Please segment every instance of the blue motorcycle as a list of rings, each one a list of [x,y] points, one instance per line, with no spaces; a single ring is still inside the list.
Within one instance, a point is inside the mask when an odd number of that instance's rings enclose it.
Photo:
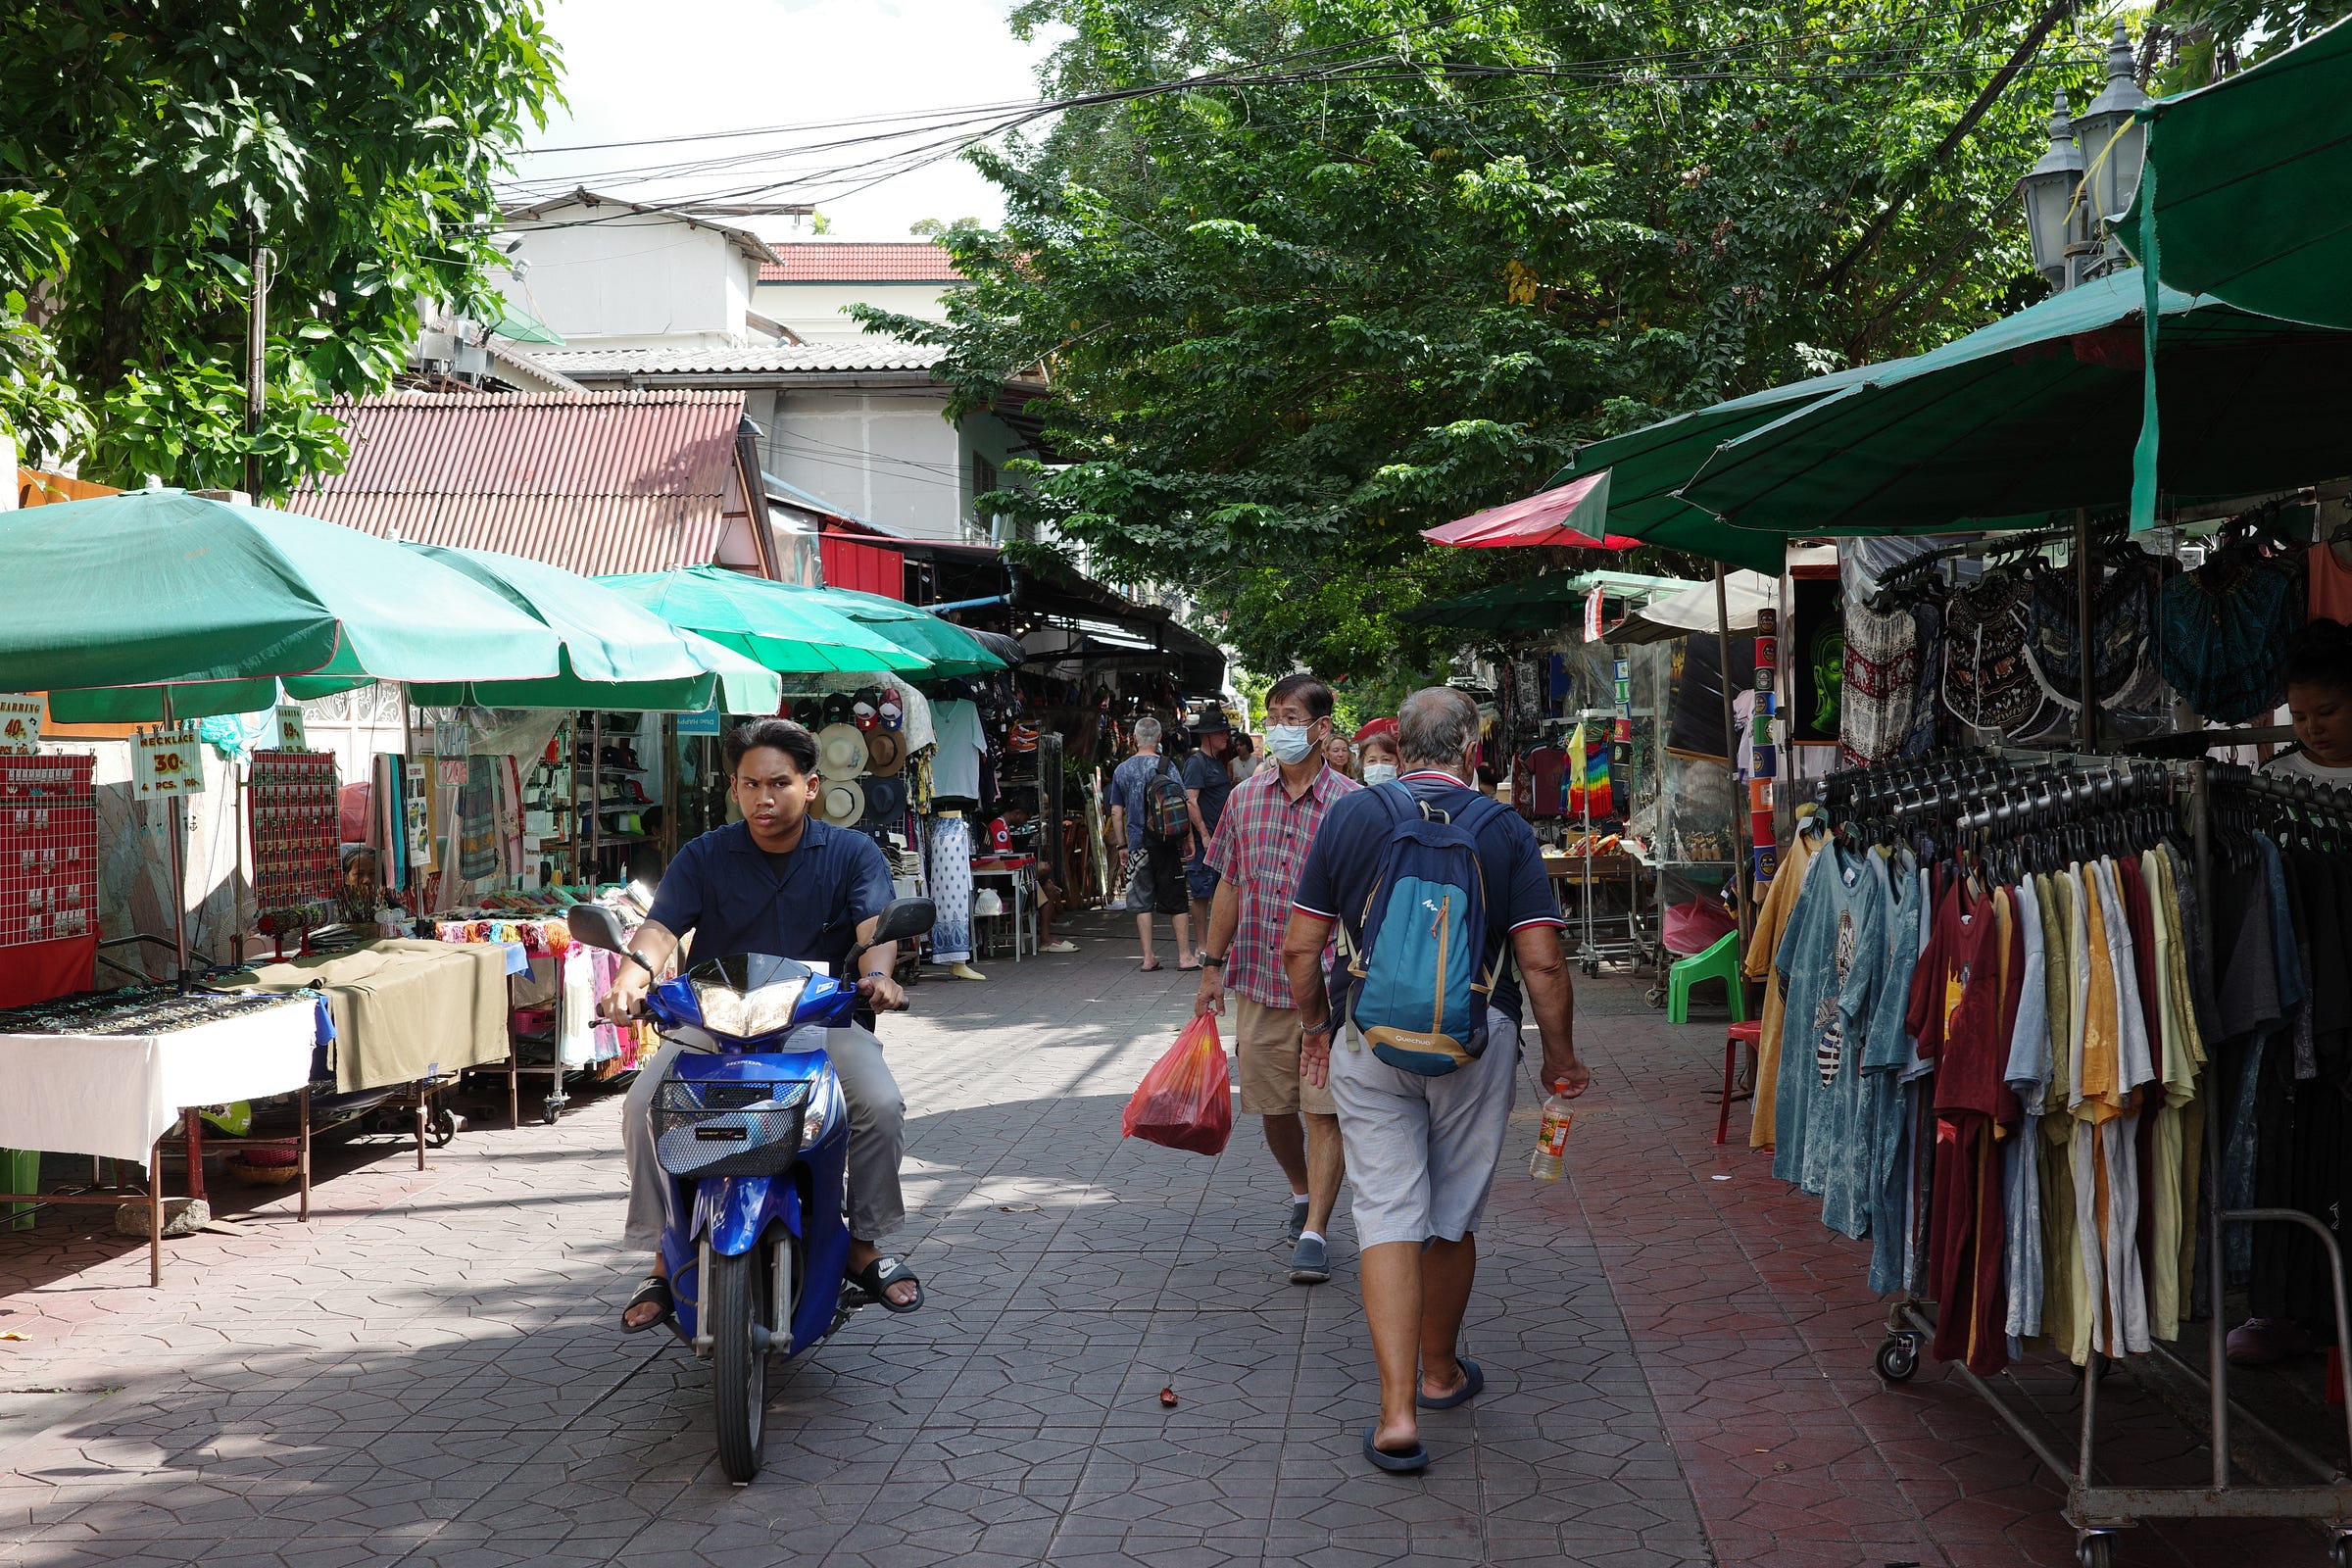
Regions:
[[[645,1004],[664,1038],[685,1046],[654,1093],[652,1130],[664,1181],[665,1228],[660,1245],[675,1303],[670,1328],[712,1368],[719,1458],[729,1480],[747,1484],[760,1469],[769,1358],[799,1356],[825,1339],[870,1298],[845,1279],[851,1239],[845,1213],[849,1128],[845,1097],[824,1049],[824,1030],[854,1023],[855,978],[830,977],[787,957],[742,954],[710,959],[650,989]],[[884,907],[873,943],[856,948],[843,967],[851,977],[867,947],[923,935],[934,923],[931,900],[900,899]],[[612,909],[586,904],[566,911],[572,936],[588,946],[624,952],[623,931]]]

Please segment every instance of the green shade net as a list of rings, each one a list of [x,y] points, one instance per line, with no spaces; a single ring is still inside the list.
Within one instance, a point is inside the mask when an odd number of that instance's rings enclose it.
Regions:
[[[816,591],[794,588],[717,567],[700,566],[663,572],[607,576],[596,580],[642,605],[671,624],[688,629],[774,672],[885,671],[929,678],[930,661],[826,604]]]
[[[2136,268],[2078,287],[1925,355],[1878,367],[1845,388],[1722,446],[1684,491],[1687,498],[1745,532],[1775,534],[1872,534],[2022,528],[2071,519],[2076,508],[2123,509],[2132,497],[2133,452],[2145,406],[2144,277]],[[2297,485],[2347,467],[2343,432],[2352,416],[2352,335],[2287,323],[2163,289],[2164,489],[2178,501],[2220,499]]]
[[[2205,88],[2151,103],[2140,113],[2148,132],[2141,183],[2132,207],[2117,227],[2126,244],[2145,262],[2142,224],[2152,220],[2162,247],[2157,275],[2167,287],[2219,299],[2251,312],[2305,322],[2352,329],[2352,23],[2346,21],[2261,64]]]
[[[830,588],[821,590],[801,589],[797,591],[822,594],[825,603],[932,662],[925,678],[993,675],[1007,667],[1007,662],[986,647],[963,628],[916,607],[884,597],[852,590]]]
[[[564,569],[521,557],[412,544],[410,548],[483,584],[554,629],[564,642],[563,672],[546,680],[414,684],[410,700],[428,707],[588,708],[627,711],[699,711],[717,702],[729,712],[773,712],[781,686],[775,673],[722,647],[673,626],[627,596]]]
[[[372,679],[541,678],[559,672],[561,645],[551,629],[469,577],[384,540],[298,514],[156,489],[0,514],[0,555],[6,613],[0,615],[0,690],[68,693],[77,688],[204,686],[296,675],[341,678],[346,687]],[[217,705],[230,698],[192,689],[174,710],[250,711]]]

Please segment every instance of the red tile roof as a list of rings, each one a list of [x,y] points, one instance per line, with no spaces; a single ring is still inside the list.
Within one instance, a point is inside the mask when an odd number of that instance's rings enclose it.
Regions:
[[[944,249],[930,242],[853,242],[809,241],[778,243],[772,247],[782,259],[781,264],[762,264],[759,279],[763,282],[953,282],[965,280]]]
[[[351,435],[351,457],[342,473],[309,481],[288,500],[287,508],[384,537],[520,555],[588,575],[665,569],[715,563],[731,510],[741,518],[745,503],[735,444],[745,401],[741,392],[634,391],[559,394],[398,394],[333,404],[330,411]]]

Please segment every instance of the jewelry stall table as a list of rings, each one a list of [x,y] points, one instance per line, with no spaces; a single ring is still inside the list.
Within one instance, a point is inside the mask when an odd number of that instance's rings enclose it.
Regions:
[[[10,1086],[0,1102],[0,1147],[90,1155],[147,1167],[146,1193],[0,1193],[0,1202],[120,1204],[143,1197],[148,1211],[151,1285],[161,1285],[162,1193],[159,1144],[189,1108],[295,1093],[305,1097],[305,1139],[300,1155],[306,1218],[309,1178],[307,1098],[318,1031],[314,1000],[174,995],[163,987],[94,996],[76,1007],[74,999],[0,1015],[0,1081]]]

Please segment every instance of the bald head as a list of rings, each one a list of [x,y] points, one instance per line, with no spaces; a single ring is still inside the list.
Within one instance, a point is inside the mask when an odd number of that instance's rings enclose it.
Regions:
[[[1444,686],[1418,690],[1405,699],[1397,713],[1398,743],[1405,770],[1439,769],[1467,778],[1467,754],[1479,737],[1480,719],[1475,702],[1462,692]]]

